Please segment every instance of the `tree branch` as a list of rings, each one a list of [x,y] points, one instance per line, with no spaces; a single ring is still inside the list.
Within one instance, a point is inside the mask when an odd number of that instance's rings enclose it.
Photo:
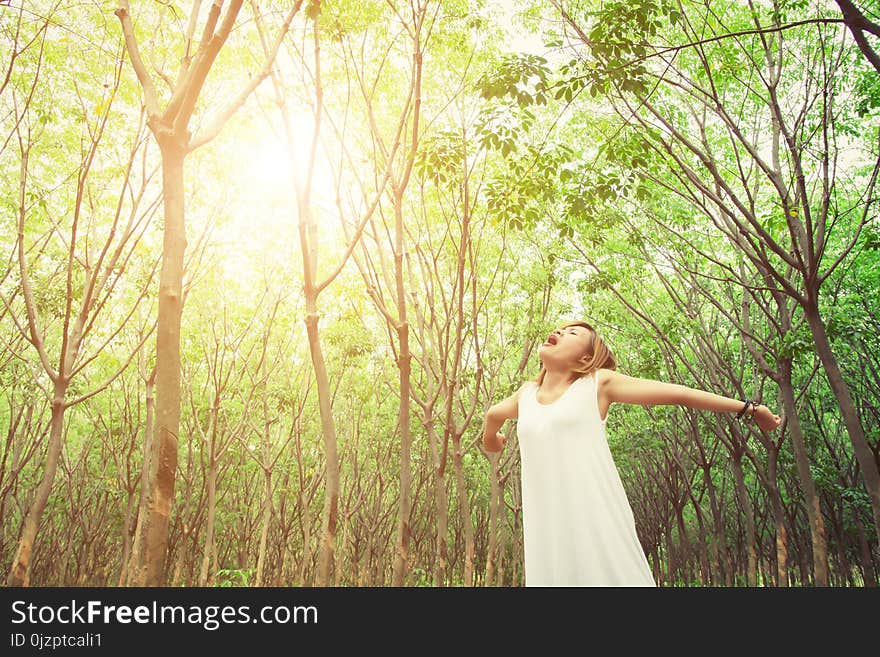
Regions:
[[[880,36],[880,28],[872,22],[867,20],[858,8],[849,0],[835,0],[841,11],[845,23],[849,28],[855,40],[861,51],[878,72],[880,72],[880,58],[868,42],[864,32],[866,31],[876,36]]]
[[[244,103],[250,95],[270,74],[278,52],[285,36],[295,16],[301,7],[303,0],[297,0],[286,17],[260,71],[256,74],[233,102],[217,115],[208,127],[197,134],[193,139],[189,148],[190,152],[212,140],[217,136],[224,125]]]
[[[158,118],[161,113],[158,98],[154,84],[146,69],[142,60],[134,33],[129,11],[129,0],[119,0],[119,6],[114,13],[120,20],[126,45],[132,65],[144,91],[145,104],[150,118]]]

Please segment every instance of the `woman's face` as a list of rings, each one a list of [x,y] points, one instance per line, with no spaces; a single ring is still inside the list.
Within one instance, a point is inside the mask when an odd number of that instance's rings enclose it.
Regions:
[[[573,366],[586,354],[590,341],[590,330],[582,326],[571,326],[557,329],[550,334],[547,339],[539,348],[539,354],[546,367],[549,361],[558,366],[563,365],[569,365]]]

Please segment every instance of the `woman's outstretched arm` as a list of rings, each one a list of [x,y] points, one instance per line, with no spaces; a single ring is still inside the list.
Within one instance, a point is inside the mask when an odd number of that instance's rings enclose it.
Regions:
[[[602,376],[605,394],[610,402],[646,405],[682,405],[697,409],[738,413],[743,407],[743,401],[682,385],[634,377],[612,370],[602,369]],[[771,431],[782,423],[781,417],[775,414],[766,406],[762,404],[755,411],[754,418],[759,427],[765,431]]]

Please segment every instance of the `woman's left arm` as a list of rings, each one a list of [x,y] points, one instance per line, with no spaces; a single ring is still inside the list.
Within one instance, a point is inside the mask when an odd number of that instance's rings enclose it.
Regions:
[[[647,379],[632,377],[613,370],[603,370],[606,394],[610,403],[614,402],[644,405],[682,405],[697,409],[738,413],[743,407],[743,400],[725,397],[717,394],[676,384]],[[762,430],[769,431],[779,426],[783,420],[764,405],[759,405],[754,414],[755,421]]]

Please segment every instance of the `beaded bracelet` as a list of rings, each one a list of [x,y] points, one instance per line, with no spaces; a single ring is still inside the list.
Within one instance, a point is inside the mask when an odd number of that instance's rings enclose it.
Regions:
[[[742,419],[745,421],[749,421],[753,419],[754,415],[758,408],[759,404],[759,400],[755,399],[756,400],[743,399],[744,405],[742,409],[736,414],[736,420],[743,416],[750,404],[753,408],[749,416]]]

